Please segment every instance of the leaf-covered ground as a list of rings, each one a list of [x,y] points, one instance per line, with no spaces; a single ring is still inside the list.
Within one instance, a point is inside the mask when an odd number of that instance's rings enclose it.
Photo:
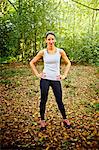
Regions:
[[[19,149],[19,150],[23,149],[42,150],[98,150],[99,147],[98,142],[99,135],[98,134],[98,126],[99,108],[98,77],[98,68],[92,66],[76,65],[72,65],[67,79],[62,82],[63,96],[63,100],[68,117],[73,127],[69,129],[64,128],[62,121],[62,117],[59,111],[51,88],[50,88],[49,92],[48,101],[46,107],[46,114],[47,130],[42,132],[39,131],[40,127],[39,126],[40,115],[39,114],[40,90],[39,89],[39,79],[32,75],[31,69],[30,69],[29,65],[13,64],[9,65],[5,64],[0,66],[1,70],[0,88],[1,118],[1,149],[8,150]],[[42,69],[42,65],[38,65],[38,70]],[[64,66],[61,67],[63,72]]]

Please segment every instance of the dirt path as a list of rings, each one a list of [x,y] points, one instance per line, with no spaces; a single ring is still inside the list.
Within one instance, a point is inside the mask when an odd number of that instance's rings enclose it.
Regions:
[[[40,100],[39,83],[38,79],[32,75],[30,67],[27,65],[20,65],[15,64],[11,65],[1,65],[1,72],[0,89],[1,93],[0,97],[1,107],[1,149],[8,150],[29,148],[32,149],[39,150],[90,150],[90,149],[94,150],[98,150],[98,126],[99,108],[98,77],[98,72],[96,67],[79,65],[73,65],[66,80],[62,81],[63,95],[63,100],[67,113],[69,119],[72,125],[72,129],[65,129],[62,123],[62,118],[56,104],[52,89],[50,89],[49,94],[48,101],[46,107],[46,120],[48,124],[46,131],[40,132],[38,123],[39,121],[39,104]],[[43,65],[38,65],[38,68],[41,69]],[[64,68],[62,65],[62,72]]]

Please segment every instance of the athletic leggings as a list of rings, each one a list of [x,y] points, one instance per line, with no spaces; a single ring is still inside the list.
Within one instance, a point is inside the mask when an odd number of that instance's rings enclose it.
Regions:
[[[62,115],[63,119],[66,119],[66,115],[64,106],[62,100],[62,90],[60,81],[54,81],[46,79],[41,79],[40,82],[41,98],[40,105],[40,110],[41,120],[44,120],[45,109],[48,96],[49,87],[51,86],[56,99],[56,101],[58,105],[58,107]]]

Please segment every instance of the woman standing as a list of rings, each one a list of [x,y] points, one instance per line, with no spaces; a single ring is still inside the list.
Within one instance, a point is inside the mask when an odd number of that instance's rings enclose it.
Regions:
[[[40,79],[40,85],[41,97],[40,106],[40,110],[41,122],[40,120],[41,130],[47,129],[46,128],[46,123],[44,119],[45,109],[48,95],[49,87],[51,86],[55,96],[58,107],[61,113],[63,118],[63,122],[65,126],[69,128],[70,127],[70,123],[66,116],[64,105],[62,101],[62,92],[61,83],[60,81],[65,79],[66,78],[71,65],[71,64],[64,50],[60,49],[55,46],[56,38],[54,32],[50,31],[46,33],[46,42],[47,46],[46,49],[40,50],[36,56],[31,60],[30,65],[34,74]],[[40,74],[36,68],[35,64],[38,60],[42,58],[43,57],[44,64],[44,68],[42,72]],[[64,62],[66,65],[63,76],[60,73],[60,61],[61,57],[64,61]]]

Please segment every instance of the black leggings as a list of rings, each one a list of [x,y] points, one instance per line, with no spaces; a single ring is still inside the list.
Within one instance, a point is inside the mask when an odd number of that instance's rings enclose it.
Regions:
[[[57,104],[58,104],[58,107],[63,117],[63,119],[66,119],[66,115],[64,106],[62,100],[62,92],[61,85],[60,81],[54,81],[45,79],[41,79],[40,82],[41,97],[40,106],[40,110],[41,120],[44,120],[45,109],[48,96],[49,87],[51,86],[55,96]]]

